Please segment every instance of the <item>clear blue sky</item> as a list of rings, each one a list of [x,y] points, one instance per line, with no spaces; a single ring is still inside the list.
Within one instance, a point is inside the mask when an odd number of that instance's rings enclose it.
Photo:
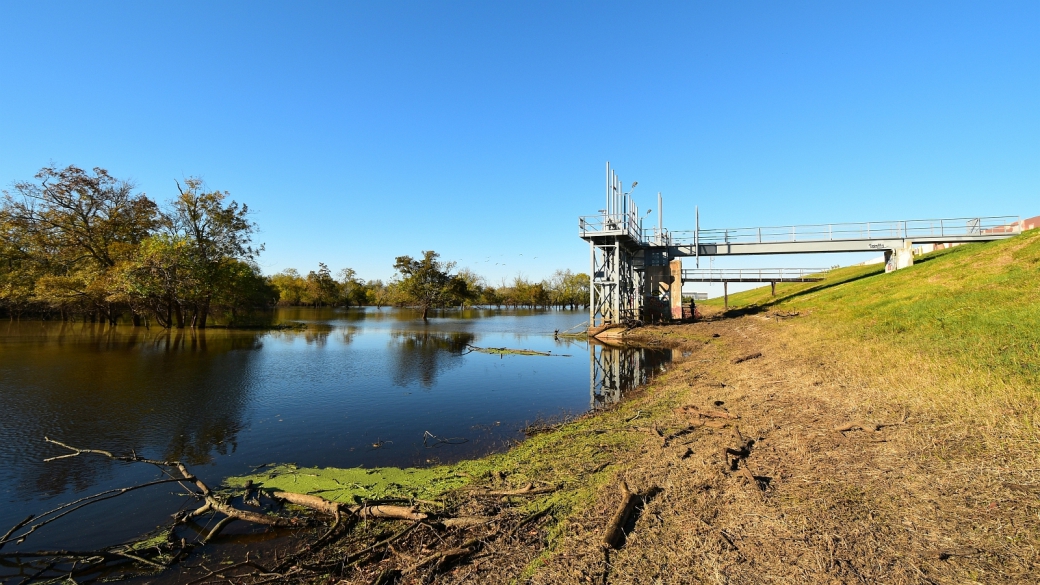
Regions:
[[[700,206],[702,228],[981,215],[1040,215],[1040,1],[1023,2],[681,2],[677,3],[479,2],[1,2],[0,7],[0,186],[28,178],[48,162],[104,167],[161,201],[173,197],[174,180],[195,174],[253,208],[268,250],[260,258],[265,271],[353,266],[364,278],[390,278],[394,256],[433,249],[497,281],[520,272],[537,279],[563,267],[587,272],[588,248],[577,236],[577,216],[602,208],[604,162],[610,160],[626,183],[640,181],[635,196],[641,207],[656,207],[656,192],[664,192],[666,227],[692,228],[694,204]],[[744,265],[831,264],[838,259],[763,258],[740,261]]]

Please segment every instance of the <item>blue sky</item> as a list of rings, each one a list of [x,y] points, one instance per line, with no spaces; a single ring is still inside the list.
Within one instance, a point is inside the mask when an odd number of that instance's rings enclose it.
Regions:
[[[666,227],[688,230],[698,204],[703,228],[1009,214],[1040,215],[1040,2],[702,2],[656,3],[506,2],[0,2],[0,186],[28,178],[48,162],[104,167],[162,201],[174,196],[174,180],[193,175],[249,204],[267,247],[260,263],[268,274],[291,266],[307,272],[322,260],[335,270],[350,265],[364,278],[390,278],[394,256],[434,249],[497,282],[519,273],[538,279],[559,268],[587,271],[588,249],[577,235],[577,216],[602,208],[604,162],[610,160],[625,182],[640,181],[634,195],[641,208],[656,207],[656,192],[664,192]],[[715,266],[827,265],[865,257],[768,258],[718,261]]]

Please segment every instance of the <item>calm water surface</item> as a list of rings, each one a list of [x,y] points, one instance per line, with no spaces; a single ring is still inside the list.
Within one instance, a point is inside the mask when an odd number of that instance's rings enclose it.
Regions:
[[[0,323],[0,534],[30,513],[38,513],[78,497],[155,478],[156,472],[148,466],[122,464],[87,455],[45,463],[42,459],[65,453],[42,439],[46,436],[72,445],[188,462],[196,473],[211,485],[269,462],[294,462],[302,466],[421,466],[487,454],[523,437],[520,429],[533,420],[580,413],[617,400],[622,392],[671,361],[669,350],[619,350],[553,338],[553,331],[571,328],[587,319],[586,312],[481,310],[447,311],[425,323],[411,310],[369,309],[283,309],[278,319],[308,323],[305,331],[179,331],[46,322]],[[130,538],[154,528],[188,501],[163,485],[117,499],[119,512],[103,504],[84,509],[75,522],[59,523],[38,532],[20,548],[91,548]],[[469,351],[469,346],[546,350],[561,357],[493,355]],[[458,444],[435,443],[426,432]]]

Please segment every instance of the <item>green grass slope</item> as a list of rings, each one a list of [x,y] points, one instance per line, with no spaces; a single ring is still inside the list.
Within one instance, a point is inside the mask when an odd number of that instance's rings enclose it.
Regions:
[[[885,275],[883,265],[857,266],[832,270],[821,283],[778,284],[776,297],[771,297],[768,286],[730,295],[730,310],[771,309],[812,313],[815,321],[825,321],[846,335],[912,348],[915,354],[955,361],[964,370],[981,369],[1007,383],[1040,387],[1040,230],[1033,230],[1007,240],[962,246],[918,257],[912,267]],[[721,306],[721,299],[714,299],[706,305]]]

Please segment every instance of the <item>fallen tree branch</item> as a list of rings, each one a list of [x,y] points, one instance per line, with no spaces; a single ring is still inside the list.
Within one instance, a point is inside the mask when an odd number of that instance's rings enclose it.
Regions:
[[[869,431],[873,432],[878,430],[878,426],[862,421],[854,421],[835,428],[835,431],[842,433],[857,430]]]
[[[252,567],[258,570],[262,573],[270,574],[273,573],[255,562],[250,560],[246,560],[214,571],[210,571],[208,574],[186,583],[185,585],[194,585],[215,576],[240,568],[247,566]]]
[[[511,529],[507,536],[512,537],[523,527],[537,520],[547,514],[553,509],[552,504],[543,509],[528,516],[522,520],[515,526]]]
[[[428,565],[435,563],[439,566],[475,552],[479,548],[481,544],[480,540],[474,538],[464,543],[458,547],[436,553],[422,560],[403,571],[403,575],[411,574]]]
[[[675,412],[680,415],[690,417],[717,419],[738,419],[739,417],[723,410],[704,410],[691,405],[689,405],[678,408]]]
[[[440,521],[440,524],[447,528],[468,528],[485,524],[500,519],[496,517],[476,516],[464,516],[462,517],[448,518]]]
[[[403,537],[417,527],[421,522],[421,520],[416,520],[407,527],[385,539],[361,550],[346,556],[342,562],[342,566],[352,564],[366,554],[372,552],[379,547],[388,545]]]
[[[564,354],[553,354],[550,352],[542,352],[534,350],[524,349],[512,349],[503,347],[499,348],[486,348],[469,345],[466,345],[471,351],[499,355],[522,355],[541,356],[570,357],[570,355]]]
[[[135,490],[160,484],[180,482],[180,479],[163,479],[127,487],[108,490],[67,503],[37,516],[31,516],[10,529],[0,541],[0,549],[9,542],[21,541],[40,528],[89,505],[114,498]],[[27,531],[17,535],[12,534],[24,526],[33,519],[42,520],[29,527]],[[81,451],[95,453],[98,451]],[[57,511],[62,513],[53,516]]]
[[[485,488],[472,488],[471,491],[475,495],[498,496],[504,497],[536,495],[555,492],[557,488],[553,486],[542,487],[536,488],[531,482],[521,488],[508,490],[493,490]]]
[[[326,499],[319,496],[280,491],[272,493],[274,497],[298,505],[310,508],[325,514],[334,516],[340,511],[345,511],[362,518],[382,518],[389,519],[422,520],[428,518],[427,514],[416,512],[411,507],[384,505],[370,505],[346,506]]]
[[[693,432],[698,427],[691,425],[678,430],[668,435],[663,438],[663,446],[667,446],[673,440]]]
[[[636,494],[630,491],[626,482],[623,479],[620,484],[621,500],[617,509],[604,534],[602,543],[605,548],[616,548],[623,533],[623,528],[635,506],[636,500]]]
[[[1,537],[0,538],[0,549],[8,542],[8,538],[16,531],[23,527],[31,521],[36,515],[31,514],[20,522],[16,524]]]

